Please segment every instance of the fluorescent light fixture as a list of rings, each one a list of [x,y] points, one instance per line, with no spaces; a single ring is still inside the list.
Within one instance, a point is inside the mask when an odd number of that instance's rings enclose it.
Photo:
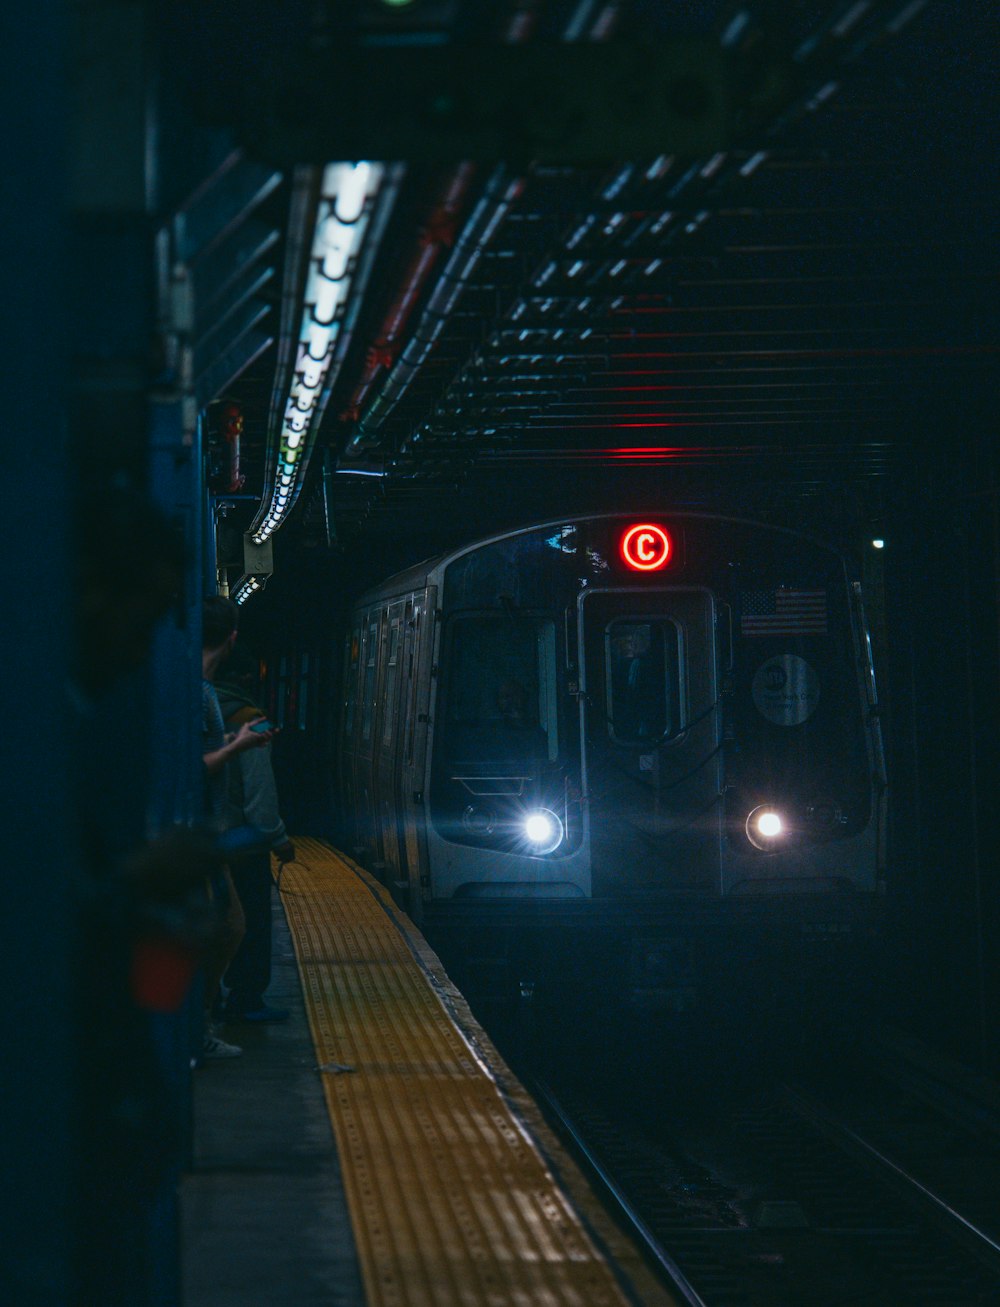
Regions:
[[[232,597],[236,605],[241,605],[254,594],[259,592],[264,588],[265,578],[252,575],[246,575],[240,580]]]
[[[374,198],[383,180],[384,164],[365,162],[333,163],[325,166],[314,225],[295,368],[289,387],[279,439],[279,449],[270,501],[251,535],[259,545],[274,532],[297,499],[312,443],[315,439],[319,404],[330,370],[350,289],[354,266],[366,234]]]

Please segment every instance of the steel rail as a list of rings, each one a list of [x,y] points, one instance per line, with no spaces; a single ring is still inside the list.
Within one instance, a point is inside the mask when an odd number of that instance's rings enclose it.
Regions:
[[[898,1196],[929,1219],[950,1238],[961,1245],[995,1274],[1000,1274],[1000,1243],[953,1208],[944,1200],[847,1124],[839,1120],[825,1107],[799,1089],[788,1085],[779,1086],[779,1094],[789,1107],[847,1153],[861,1161],[873,1172],[890,1185]]]
[[[589,1169],[599,1181],[603,1189],[614,1202],[621,1216],[627,1221],[649,1256],[669,1282],[670,1288],[677,1292],[688,1307],[709,1307],[708,1303],[696,1291],[678,1265],[658,1240],[618,1183],[590,1148],[559,1101],[551,1087],[542,1081],[533,1080],[530,1085],[531,1093],[543,1102],[550,1114],[556,1118],[559,1127],[569,1139]]]

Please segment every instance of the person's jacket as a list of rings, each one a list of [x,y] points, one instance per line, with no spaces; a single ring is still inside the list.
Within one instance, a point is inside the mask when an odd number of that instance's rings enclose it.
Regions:
[[[289,839],[280,815],[277,791],[271,763],[271,748],[269,744],[263,747],[245,750],[228,763],[227,828],[248,825],[260,831],[275,849]],[[260,717],[263,713],[251,698],[230,685],[220,684],[216,688],[227,732],[237,730],[243,723]]]

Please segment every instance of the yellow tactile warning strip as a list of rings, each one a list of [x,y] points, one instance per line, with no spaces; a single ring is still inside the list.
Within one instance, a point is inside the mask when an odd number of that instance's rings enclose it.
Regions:
[[[296,838],[297,861],[283,867],[280,888],[295,947],[312,1034],[337,1145],[369,1307],[438,1307],[515,1304],[519,1307],[602,1307],[606,1304],[668,1304],[672,1301],[589,1191],[585,1181],[540,1120],[530,1121],[532,1104],[476,1024],[430,948],[381,887],[352,862],[317,840]]]

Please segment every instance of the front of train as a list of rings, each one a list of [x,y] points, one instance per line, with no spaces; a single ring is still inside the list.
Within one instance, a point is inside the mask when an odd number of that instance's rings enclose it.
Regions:
[[[595,517],[535,528],[485,542],[454,557],[443,570],[428,832],[431,897],[437,903],[545,905],[619,929],[617,948],[631,954],[635,990],[677,989],[676,973],[690,968],[690,940],[782,924],[826,937],[853,930],[880,887],[880,818],[884,792],[871,669],[858,597],[838,553],[789,531],[707,515]]]

